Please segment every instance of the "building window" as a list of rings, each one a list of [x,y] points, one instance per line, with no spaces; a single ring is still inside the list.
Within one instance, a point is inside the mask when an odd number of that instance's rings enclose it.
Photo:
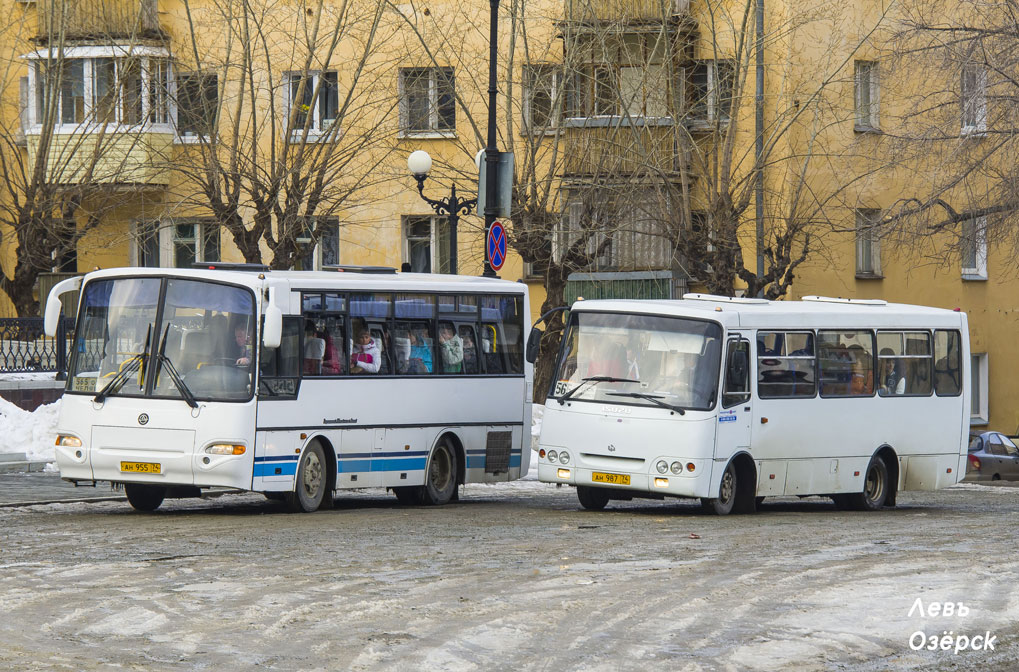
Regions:
[[[219,227],[217,223],[206,221],[186,221],[184,222],[175,222],[173,228],[174,235],[173,246],[173,263],[175,268],[190,268],[196,262],[220,261],[219,234]]]
[[[417,273],[449,273],[449,252],[450,248],[448,220],[441,217],[409,216],[404,218],[404,261],[410,264],[410,271]]]
[[[455,115],[456,109],[454,72],[452,68],[402,68],[399,73],[400,95],[400,128],[407,133],[423,133],[432,132],[447,133],[455,131]]]
[[[855,103],[855,130],[864,132],[879,130],[879,98],[878,63],[874,61],[855,61],[854,93]]]
[[[207,139],[212,136],[218,108],[218,77],[215,73],[197,72],[182,72],[177,75],[176,108],[177,136],[185,140]]]
[[[987,353],[971,353],[971,412],[970,425],[984,425],[988,423],[989,419],[988,388],[988,376],[989,370]]]
[[[593,271],[638,271],[672,269],[674,246],[667,234],[665,213],[669,205],[663,203],[653,189],[638,190],[628,187],[620,189],[594,189],[576,190],[565,195],[566,209],[553,241],[553,259],[560,263],[568,251],[581,251],[589,260]]]
[[[856,214],[856,277],[872,278],[881,276],[880,235],[880,210],[874,209],[857,209]]]
[[[987,280],[987,251],[986,228],[986,217],[978,217],[962,222],[962,229],[960,241],[961,259],[961,272],[964,280]]]
[[[303,251],[294,270],[318,270],[339,265],[339,222],[337,218],[314,218],[305,228],[304,233],[296,238],[296,242],[303,247]]]
[[[562,66],[555,64],[524,65],[524,109],[523,114],[524,128],[526,132],[539,133],[557,126],[563,114],[561,85],[563,80]]]
[[[288,115],[292,131],[303,131],[306,125],[311,134],[326,134],[335,122],[338,112],[338,80],[336,71],[324,71],[326,72],[286,73],[288,97]]]
[[[135,266],[156,268],[161,266],[160,259],[159,221],[144,221],[136,223],[136,253]]]
[[[735,63],[730,60],[707,60],[699,62],[688,69],[687,96],[687,118],[693,122],[728,122],[735,92]]]
[[[961,111],[962,115],[961,128],[961,135],[969,135],[980,134],[986,131],[987,97],[987,72],[985,67],[978,65],[967,65],[962,69],[961,84]]]
[[[57,124],[79,124],[87,122],[112,123],[135,126],[147,121],[156,124],[169,123],[167,102],[170,78],[170,65],[166,59],[110,56],[90,58],[70,58],[55,62],[36,61],[30,72],[30,86],[35,89],[34,124],[40,124],[47,119],[48,104],[55,104],[54,117]]]

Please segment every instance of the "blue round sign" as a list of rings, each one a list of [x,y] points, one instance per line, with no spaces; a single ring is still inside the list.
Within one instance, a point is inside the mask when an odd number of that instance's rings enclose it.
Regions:
[[[501,269],[506,259],[507,253],[507,240],[505,230],[503,226],[499,221],[494,221],[490,229],[487,240],[487,248],[489,263],[492,269],[496,271]]]

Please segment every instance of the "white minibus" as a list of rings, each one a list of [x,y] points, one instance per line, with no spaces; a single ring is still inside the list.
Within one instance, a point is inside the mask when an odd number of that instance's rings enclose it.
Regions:
[[[56,461],[63,479],[74,482],[108,481],[123,485],[130,503],[138,510],[154,510],[166,497],[194,496],[213,486],[254,491],[288,502],[294,510],[312,511],[330,503],[335,492],[355,488],[389,488],[403,503],[443,504],[458,496],[458,484],[514,480],[528,472],[532,366],[523,360],[523,338],[529,298],[523,284],[487,278],[400,273],[379,267],[316,272],[282,272],[244,265],[213,264],[210,268],[188,270],[135,268],[101,270],[62,282],[52,289],[47,307],[46,329],[55,332],[62,292],[81,290],[57,432]]]
[[[613,499],[680,497],[697,498],[712,513],[752,512],[765,496],[830,496],[839,507],[872,510],[894,505],[899,490],[932,490],[956,483],[965,475],[970,410],[969,343],[966,316],[963,312],[866,300],[807,297],[797,302],[687,294],[682,301],[594,300],[576,302],[571,308],[543,418],[537,474],[542,482],[575,485],[582,507],[601,510]]]

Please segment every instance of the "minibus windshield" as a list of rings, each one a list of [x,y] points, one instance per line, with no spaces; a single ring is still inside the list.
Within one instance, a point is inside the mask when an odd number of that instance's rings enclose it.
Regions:
[[[577,311],[572,314],[566,331],[552,397],[572,400],[694,410],[709,410],[714,407],[718,387],[722,332],[719,324],[694,319],[646,315]]]

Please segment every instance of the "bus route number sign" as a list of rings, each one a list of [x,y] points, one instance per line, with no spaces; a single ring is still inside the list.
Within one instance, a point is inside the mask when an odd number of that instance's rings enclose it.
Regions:
[[[505,230],[502,224],[498,221],[494,221],[489,231],[487,242],[487,248],[489,263],[492,269],[496,271],[501,269],[506,259],[507,253],[507,243]]]

